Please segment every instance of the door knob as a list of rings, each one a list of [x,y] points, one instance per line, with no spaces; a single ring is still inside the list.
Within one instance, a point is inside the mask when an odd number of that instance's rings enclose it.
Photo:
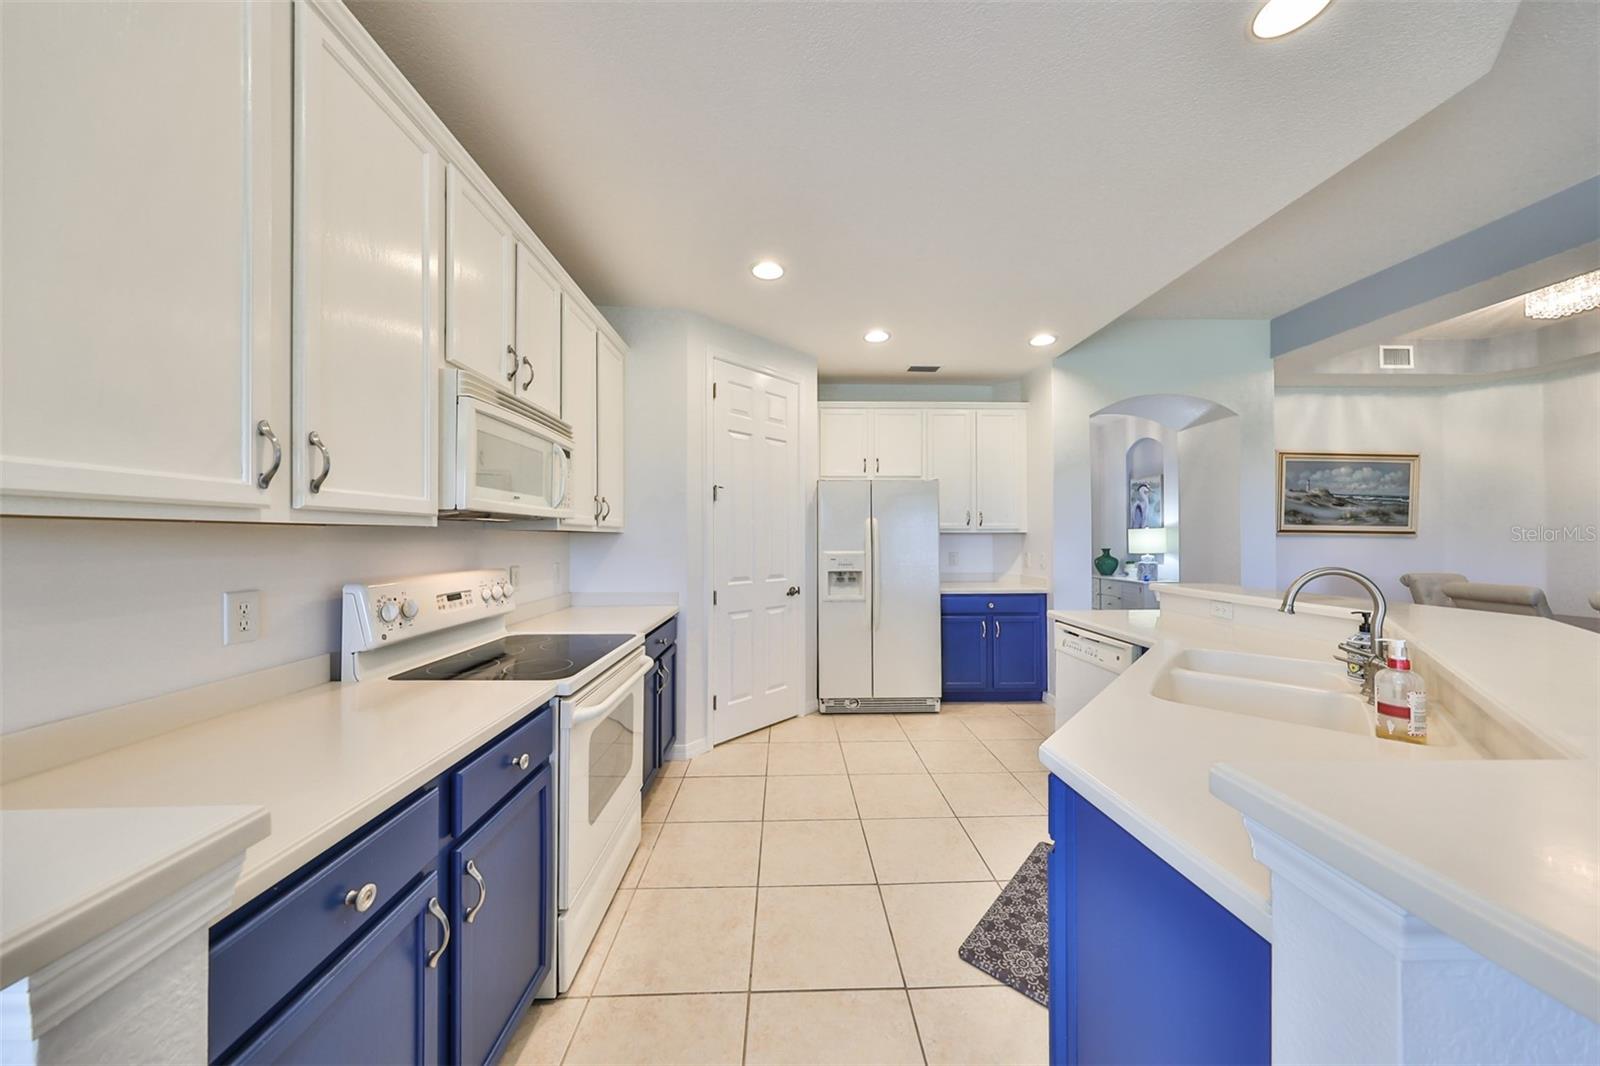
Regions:
[[[785,595],[791,597],[799,595],[801,590],[798,586],[790,586]]]

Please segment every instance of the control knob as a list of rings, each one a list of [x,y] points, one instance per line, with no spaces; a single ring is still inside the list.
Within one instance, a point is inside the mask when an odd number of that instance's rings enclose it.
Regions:
[[[401,612],[404,617],[409,620],[415,618],[419,612],[419,605],[415,600],[407,598],[401,606]]]
[[[505,599],[509,600],[512,598],[514,591],[514,587],[509,581],[503,584],[503,594]]]
[[[490,595],[493,601],[498,603],[504,598],[504,585],[497,583],[490,588]]]
[[[380,605],[378,612],[380,619],[387,624],[391,624],[395,622],[399,616],[400,610],[399,606],[392,599],[384,602]]]

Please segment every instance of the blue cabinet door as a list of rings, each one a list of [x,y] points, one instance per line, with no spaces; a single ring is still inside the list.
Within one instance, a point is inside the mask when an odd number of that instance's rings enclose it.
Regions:
[[[440,1060],[440,970],[427,962],[443,946],[446,933],[436,872],[429,874],[331,965],[231,1061],[245,1063],[330,1064],[432,1064]]]
[[[645,704],[643,716],[643,769],[641,792],[648,790],[660,768],[660,739],[662,690],[660,682],[661,669],[659,658],[654,672],[645,677]]]
[[[1050,1058],[1053,1064],[1241,1064],[1270,1062],[1271,950],[1264,939],[1053,775],[1050,780],[1050,831],[1055,844],[1049,863]]]
[[[658,717],[656,754],[658,766],[669,760],[670,750],[676,739],[677,719],[676,678],[677,660],[676,645],[672,644],[658,657],[658,667],[660,674],[660,688],[657,705]]]
[[[942,688],[945,698],[967,694],[982,694],[989,689],[991,676],[989,647],[990,625],[988,615],[946,614],[941,619]]]
[[[492,816],[451,850],[448,863],[453,880],[455,944],[451,948],[453,991],[451,999],[453,1062],[477,1066],[496,1056],[553,958],[553,805],[551,769],[547,763]]]
[[[1046,631],[1043,615],[1035,613],[996,613],[991,616],[992,676],[992,690],[1008,698],[1036,700],[1047,686],[1045,657]]]

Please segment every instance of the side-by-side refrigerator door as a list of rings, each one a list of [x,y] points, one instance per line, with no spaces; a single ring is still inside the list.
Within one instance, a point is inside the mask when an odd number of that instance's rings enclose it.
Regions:
[[[823,480],[818,481],[818,584],[819,696],[822,700],[870,698],[873,693],[873,651],[871,625],[870,558],[871,482],[864,480]]]
[[[939,586],[938,482],[934,481],[874,480],[869,483],[872,495],[874,543],[869,546],[868,570],[873,574],[869,598],[873,606],[873,697],[881,699],[935,699],[941,696],[941,608]]]

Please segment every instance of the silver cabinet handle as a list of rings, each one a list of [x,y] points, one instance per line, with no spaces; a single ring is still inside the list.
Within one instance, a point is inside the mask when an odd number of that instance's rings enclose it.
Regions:
[[[428,968],[435,969],[450,943],[451,937],[449,921],[437,898],[433,896],[427,904],[427,911],[439,922],[442,938],[439,947],[428,956],[426,964]]]
[[[373,906],[378,894],[377,884],[368,882],[359,889],[352,889],[346,895],[343,902],[347,906],[352,907],[359,913],[365,913]]]
[[[282,458],[282,447],[269,422],[264,419],[258,422],[256,428],[257,435],[266,439],[270,442],[273,452],[273,459],[268,468],[258,476],[257,483],[259,490],[268,488],[281,466]]]
[[[863,473],[866,473],[868,470],[868,459],[864,457],[863,460]]]
[[[520,770],[527,770],[531,761],[529,753],[523,753],[517,756],[508,757],[508,767]]]
[[[514,382],[518,375],[519,370],[518,355],[514,346],[509,343],[506,347],[506,353],[512,357],[511,362],[511,368],[507,374],[507,378],[508,382]]]
[[[331,454],[317,431],[310,431],[307,440],[309,445],[320,451],[323,461],[323,470],[318,476],[312,478],[309,483],[309,491],[313,494],[319,493],[331,471]]]
[[[978,513],[978,525],[981,527],[984,523],[984,519],[983,512],[980,510]]]
[[[466,922],[470,924],[475,922],[475,918],[482,909],[487,897],[486,884],[473,860],[468,860],[465,869],[466,873],[475,881],[479,891],[479,896],[476,904],[466,910],[464,917]]]
[[[969,508],[966,512],[966,517],[965,524],[970,527],[972,523],[972,512]]]
[[[528,380],[519,387],[524,390],[531,388],[536,375],[533,365],[527,357],[523,356],[519,358],[521,366],[526,368],[528,375]],[[513,372],[515,375],[515,368]]]
[[[987,639],[987,619],[980,619],[980,639]]]
[[[875,465],[874,470],[875,473],[881,473],[881,457],[874,460]]]
[[[594,503],[594,520],[597,524],[602,518],[601,497],[597,494],[593,497]]]
[[[658,696],[663,693],[666,677],[666,668],[664,663],[658,664],[656,672],[657,676],[655,691]]]
[[[997,617],[996,622],[996,630],[995,634],[997,641],[1001,636],[1001,621]]]
[[[601,521],[607,520],[611,512],[611,506],[607,497],[601,496],[600,500],[602,508],[602,512],[600,516]]]

